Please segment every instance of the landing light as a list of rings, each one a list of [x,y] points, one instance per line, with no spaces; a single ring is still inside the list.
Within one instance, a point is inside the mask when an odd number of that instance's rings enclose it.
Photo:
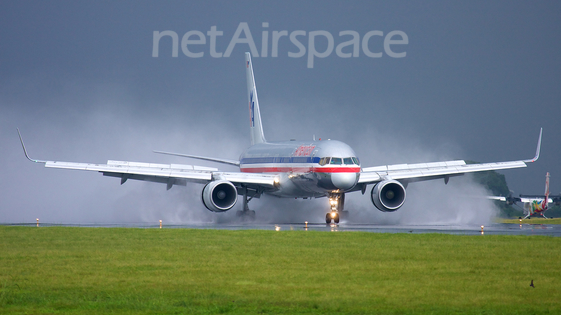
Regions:
[[[331,217],[334,218],[336,217],[336,212],[331,212]]]

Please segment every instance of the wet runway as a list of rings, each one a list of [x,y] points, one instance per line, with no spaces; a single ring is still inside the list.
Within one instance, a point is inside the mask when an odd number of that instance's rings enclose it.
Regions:
[[[452,225],[383,225],[361,224],[349,224],[345,223],[328,225],[316,223],[311,224],[299,223],[268,224],[260,223],[230,223],[226,224],[222,223],[203,223],[201,224],[191,224],[169,225],[164,224],[161,228],[183,228],[206,229],[243,230],[254,229],[280,231],[309,231],[332,232],[361,232],[384,233],[410,233],[414,234],[429,233],[454,234],[457,235],[537,235],[561,237],[561,225],[535,224],[506,224],[500,223],[483,226],[467,225],[460,226]],[[160,225],[152,225],[139,223],[121,224],[64,224],[40,223],[41,227],[52,226],[104,227],[156,228],[160,228]],[[8,225],[37,226],[34,222],[33,224],[1,224]]]
[[[494,224],[487,226],[468,226],[432,225],[382,225],[360,224],[346,224],[342,223],[337,225],[315,224],[258,224],[254,225],[250,224],[226,224],[183,226],[173,226],[176,227],[195,228],[228,229],[240,230],[247,229],[254,229],[284,231],[299,230],[333,232],[350,232],[354,231],[378,233],[412,233],[416,234],[425,233],[436,233],[466,235],[534,235],[561,236],[561,225],[541,225],[525,224],[521,225],[511,224]]]

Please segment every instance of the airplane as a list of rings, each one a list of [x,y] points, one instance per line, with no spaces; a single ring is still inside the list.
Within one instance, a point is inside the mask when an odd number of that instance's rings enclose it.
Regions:
[[[242,210],[236,212],[243,217],[255,218],[255,211],[249,209],[248,204],[253,198],[260,198],[263,194],[287,198],[316,198],[327,197],[329,202],[325,219],[326,224],[339,223],[341,216],[347,215],[348,211],[344,210],[345,194],[359,191],[364,195],[369,185],[373,186],[370,192],[370,198],[374,206],[382,212],[392,212],[398,210],[406,201],[406,189],[409,183],[443,178],[446,185],[450,178],[472,172],[525,167],[539,158],[542,133],[541,128],[535,155],[532,159],[524,160],[477,164],[468,164],[463,160],[410,164],[401,164],[367,167],[363,168],[358,157],[350,146],[340,141],[334,140],[268,142],[264,135],[251,55],[246,52],[245,59],[251,146],[242,153],[238,160],[233,160],[161,151],[153,151],[157,153],[215,162],[239,167],[239,172],[223,172],[215,168],[178,164],[160,164],[109,160],[106,164],[77,163],[31,159],[28,154],[19,130],[18,133],[26,158],[34,163],[41,163],[50,168],[96,171],[106,176],[120,178],[122,185],[129,179],[162,183],[166,184],[168,190],[175,185],[185,186],[187,182],[204,184],[201,194],[203,205],[212,212],[224,212],[232,209],[237,202],[238,196],[243,196]]]
[[[561,205],[561,195],[550,195],[549,188],[549,181],[550,175],[548,171],[546,174],[545,191],[544,195],[524,195],[520,194],[519,197],[514,197],[511,195],[507,197],[497,196],[489,196],[489,199],[497,200],[506,202],[507,205],[514,205],[518,202],[523,202],[523,209],[525,213],[525,217],[523,219],[531,218],[532,215],[540,215],[547,219],[547,218],[544,214],[548,209],[548,204],[553,203],[556,205]]]

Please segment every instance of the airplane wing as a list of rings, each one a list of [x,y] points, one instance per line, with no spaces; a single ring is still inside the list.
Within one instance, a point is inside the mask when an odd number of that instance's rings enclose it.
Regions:
[[[510,195],[511,196],[506,197],[502,196],[487,196],[486,198],[490,200],[495,200],[499,201],[506,202],[507,205],[513,205],[517,203],[522,201],[522,199],[518,197],[514,197]]]
[[[533,197],[522,197],[520,198],[521,202],[526,203],[531,203],[535,201],[543,201],[545,198],[545,196],[537,196]],[[553,200],[548,198],[548,203],[552,203],[555,201]]]
[[[430,163],[414,164],[409,164],[391,165],[367,168],[362,169],[358,183],[376,183],[385,179],[392,179],[407,182],[411,182],[429,180],[442,178],[446,179],[455,176],[459,176],[467,173],[483,171],[515,168],[526,167],[525,161],[502,162],[478,164],[467,164],[462,160],[457,161],[450,161]]]
[[[545,198],[545,196],[536,196],[532,198],[518,197],[513,197],[493,196],[487,196],[488,199],[501,201],[506,202],[507,198],[515,202],[530,203],[534,201],[543,201]],[[548,203],[553,203],[554,201],[555,200],[549,199],[548,198]]]
[[[48,161],[41,161],[33,160],[34,162],[43,163],[49,168],[54,168],[93,171],[99,172],[106,176],[117,177],[121,179],[121,185],[129,179],[163,183],[167,183],[167,189],[169,189],[174,185],[178,185],[185,186],[187,182],[204,183],[219,179],[227,180],[235,184],[252,184],[274,188],[275,175],[234,172],[221,172],[215,168],[178,164],[161,164],[123,161],[114,161],[110,160],[105,164],[76,163],[72,162]]]
[[[538,200],[543,200],[545,199],[545,195],[526,195],[520,194],[520,197],[525,199]],[[548,195],[548,198],[554,198],[557,196]]]
[[[123,184],[129,179],[163,183],[167,184],[168,191],[174,185],[178,185],[185,186],[187,182],[204,183],[219,179],[223,180],[227,180],[238,186],[243,184],[251,186],[258,186],[273,189],[275,184],[276,175],[252,173],[230,172],[221,172],[217,169],[208,167],[179,164],[163,164],[109,160],[106,164],[77,163],[73,162],[50,161],[31,159],[28,154],[18,129],[20,139],[26,158],[35,163],[43,163],[45,167],[52,168],[92,171],[100,172],[105,176],[117,177],[121,179],[121,184]]]
[[[391,179],[400,181],[404,183],[436,179],[443,178],[447,184],[449,177],[458,176],[468,173],[483,171],[506,169],[526,167],[526,163],[535,162],[539,157],[541,145],[542,129],[540,131],[535,157],[528,160],[475,164],[468,164],[462,160],[439,162],[429,163],[407,164],[390,165],[365,168],[362,169],[358,183],[363,185],[377,183],[384,180]]]

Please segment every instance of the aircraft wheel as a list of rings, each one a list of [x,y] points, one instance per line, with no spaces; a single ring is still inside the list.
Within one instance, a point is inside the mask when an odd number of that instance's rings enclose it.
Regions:
[[[326,224],[330,224],[331,222],[331,217],[330,213],[327,213],[326,216]]]
[[[340,214],[336,214],[336,215],[333,219],[334,223],[337,224],[339,223],[339,218],[340,220],[339,215]]]

